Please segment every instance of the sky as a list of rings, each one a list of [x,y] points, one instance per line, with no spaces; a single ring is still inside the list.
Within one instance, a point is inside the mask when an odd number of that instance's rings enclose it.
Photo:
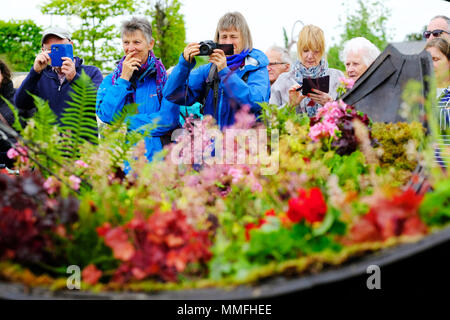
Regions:
[[[315,24],[324,30],[327,49],[339,40],[342,29],[340,19],[345,22],[345,18],[356,6],[357,0],[236,0],[180,0],[182,4],[181,11],[184,15],[186,27],[186,42],[197,42],[212,39],[218,20],[225,12],[238,11],[244,15],[248,23],[252,34],[254,47],[264,51],[272,45],[283,46],[283,26],[287,31],[290,38],[292,34],[295,39],[303,24]],[[387,22],[388,34],[392,36],[391,42],[403,41],[406,35],[413,32],[420,32],[433,16],[438,15],[450,16],[450,3],[442,0],[379,0],[382,4],[390,10],[391,14]],[[70,19],[63,17],[44,15],[39,11],[39,6],[49,1],[41,0],[0,0],[0,20],[8,21],[12,19],[18,20],[30,19],[45,28],[51,25],[57,25],[71,31],[75,30],[70,24]],[[116,17],[114,22],[118,24],[130,16]],[[72,19],[72,24],[76,26],[76,20]]]

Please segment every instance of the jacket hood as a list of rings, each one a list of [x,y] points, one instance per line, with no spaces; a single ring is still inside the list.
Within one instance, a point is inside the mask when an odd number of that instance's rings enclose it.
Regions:
[[[249,54],[250,57],[255,59],[259,63],[258,67],[267,67],[269,63],[269,61],[266,55],[261,51],[257,49],[252,49],[252,50]]]

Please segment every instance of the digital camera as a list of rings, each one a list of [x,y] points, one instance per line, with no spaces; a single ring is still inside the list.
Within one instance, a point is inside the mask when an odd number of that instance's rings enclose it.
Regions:
[[[215,43],[215,42],[211,40],[207,40],[199,43],[200,45],[200,49],[199,47],[200,52],[199,56],[208,56],[212,54],[214,49],[220,49],[224,51],[225,55],[233,55],[234,53],[233,45],[231,44],[223,44]]]
[[[61,67],[63,62],[62,57],[68,57],[73,60],[73,46],[70,44],[52,44],[51,47],[51,51],[49,54],[51,61],[51,66],[54,67]]]

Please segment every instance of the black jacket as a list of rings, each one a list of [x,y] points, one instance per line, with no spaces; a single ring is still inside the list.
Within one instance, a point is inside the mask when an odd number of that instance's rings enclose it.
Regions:
[[[5,141],[0,137],[0,165],[5,163],[8,167],[12,167],[12,161],[6,157],[6,153],[10,148],[10,144]],[[10,126],[14,123],[14,115],[4,100],[0,98],[0,113]],[[9,100],[12,104],[15,91],[12,81],[8,81],[5,86],[4,84],[0,85],[0,95]]]
[[[59,119],[64,110],[68,107],[67,101],[71,101],[69,94],[71,90],[71,82],[65,80],[61,86],[57,75],[49,65],[40,73],[35,72],[32,67],[28,75],[24,80],[15,95],[15,104],[21,113],[21,115],[35,108],[33,99],[27,92],[27,91],[42,98],[49,101],[49,105]],[[76,75],[72,82],[76,80],[81,75],[82,69],[93,80],[94,85],[98,88],[103,79],[102,73],[97,67],[84,65],[82,59],[75,57]]]

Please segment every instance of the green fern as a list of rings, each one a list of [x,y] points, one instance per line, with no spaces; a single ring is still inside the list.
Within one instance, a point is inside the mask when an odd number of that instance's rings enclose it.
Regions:
[[[129,154],[134,145],[135,145],[146,137],[150,135],[151,130],[157,126],[153,124],[144,125],[139,131],[133,131],[127,132],[127,125],[126,120],[128,116],[136,114],[138,104],[133,104],[125,105],[122,111],[114,116],[113,122],[100,132],[100,134],[103,138],[101,144],[106,144],[109,150],[111,167],[114,168],[120,167],[123,162],[129,158]]]
[[[23,132],[23,128],[19,120],[19,116],[18,111],[14,105],[7,99],[0,95],[0,99],[1,97],[13,113],[14,117],[14,122],[12,125],[12,126],[17,132],[21,133]]]
[[[37,96],[32,95],[37,110],[33,117],[34,124],[24,130],[24,137],[30,141],[37,143],[40,147],[41,154],[36,155],[38,160],[49,168],[51,168],[56,165],[54,162],[49,159],[49,155],[53,159],[60,160],[61,156],[61,153],[59,149],[60,143],[60,136],[57,125],[57,117],[50,107],[48,102]]]
[[[96,88],[91,79],[83,70],[81,76],[72,85],[73,92],[68,93],[73,100],[66,103],[71,107],[66,108],[63,113],[60,120],[62,124],[61,126],[62,140],[61,149],[67,158],[72,159],[77,159],[80,155],[81,146],[87,141],[95,144],[98,142],[97,133],[97,124],[94,118],[95,114],[96,95],[97,93]]]

